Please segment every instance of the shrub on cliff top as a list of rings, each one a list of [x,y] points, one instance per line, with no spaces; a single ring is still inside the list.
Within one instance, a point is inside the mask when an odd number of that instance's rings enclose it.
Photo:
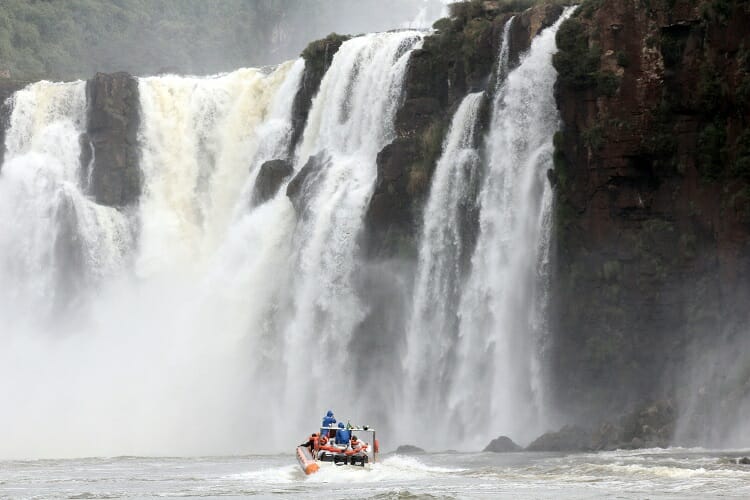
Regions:
[[[305,60],[308,69],[315,74],[323,75],[334,55],[342,43],[351,37],[347,35],[340,35],[336,33],[331,33],[325,38],[311,42],[307,46],[302,52],[301,55]]]

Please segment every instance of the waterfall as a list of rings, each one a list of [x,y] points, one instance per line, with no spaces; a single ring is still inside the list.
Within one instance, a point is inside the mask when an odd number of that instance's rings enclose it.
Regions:
[[[298,171],[312,155],[318,155],[308,167],[317,169],[314,189],[304,193],[306,209],[294,235],[295,258],[289,303],[284,309],[285,383],[283,411],[309,418],[309,407],[321,411],[315,404],[324,401],[344,411],[357,412],[357,398],[351,395],[350,376],[354,368],[348,351],[352,333],[365,316],[366,306],[354,289],[355,272],[358,264],[358,238],[376,178],[376,155],[394,136],[394,117],[401,100],[401,90],[410,52],[421,43],[422,34],[413,30],[365,35],[345,42],[336,53],[313,102],[298,154]],[[326,353],[320,362],[314,362],[313,353]]]
[[[406,372],[403,419],[425,419],[432,415],[443,415],[446,403],[442,388],[450,387],[456,366],[454,354],[457,323],[457,307],[461,294],[462,261],[465,252],[462,228],[462,205],[466,203],[478,173],[479,155],[475,147],[475,132],[479,107],[484,97],[484,93],[473,93],[464,98],[454,116],[434,173],[429,197],[425,209],[412,313],[407,332],[406,357],[403,364]],[[448,432],[448,428],[422,428],[412,438],[422,442],[437,434]]]
[[[27,106],[25,90],[17,94],[0,185],[0,224],[13,225],[0,239],[4,293],[29,305],[24,312],[4,302],[0,379],[22,381],[17,384],[0,384],[0,397],[14,408],[0,416],[0,428],[15,430],[12,436],[3,435],[4,455],[25,454],[40,456],[164,453],[191,454],[277,451],[299,439],[288,432],[269,437],[262,427],[280,417],[287,428],[307,428],[325,403],[353,412],[361,398],[348,392],[345,374],[351,371],[347,343],[367,307],[355,293],[355,271],[359,261],[357,241],[376,177],[376,154],[394,138],[394,121],[410,51],[421,43],[420,32],[407,31],[359,36],[342,44],[322,82],[297,151],[289,158],[292,105],[305,66],[301,60],[270,68],[251,68],[209,77],[158,76],[138,79],[141,112],[139,139],[143,186],[138,205],[127,211],[101,206],[84,195],[78,138],[85,128],[85,83],[33,85]],[[260,165],[271,158],[292,159],[298,174],[311,156],[321,158],[313,189],[304,193],[305,213],[296,213],[284,187],[269,201],[253,208],[250,195]],[[72,316],[67,334],[50,339],[58,325],[43,324],[21,329],[19,320],[32,320],[49,301],[57,265],[78,287],[61,293],[87,305]],[[312,367],[309,354],[323,347],[330,353],[330,361]],[[75,209],[64,221],[54,215],[70,205]],[[80,279],[90,273],[104,273],[95,280]],[[57,247],[80,249],[63,253]]]
[[[460,323],[457,346],[458,368],[451,390],[449,406],[459,426],[479,426],[492,434],[506,433],[521,441],[530,440],[543,427],[538,359],[543,310],[540,306],[548,252],[552,193],[545,174],[551,166],[552,136],[560,125],[552,90],[557,76],[550,59],[556,50],[555,35],[560,24],[573,12],[570,7],[555,24],[538,35],[516,69],[510,72],[494,97],[491,125],[486,144],[487,170],[480,195],[480,231],[471,262],[471,272],[464,287],[459,312]]]
[[[21,323],[50,319],[50,315],[70,306],[69,297],[75,295],[86,283],[114,272],[122,265],[126,252],[133,243],[127,217],[114,209],[97,205],[86,198],[79,158],[80,154],[79,137],[85,127],[85,82],[53,83],[43,81],[31,85],[14,95],[6,144],[7,153],[0,178],[0,280],[3,284],[0,294],[0,330],[9,331],[19,330]]]
[[[292,89],[298,85],[304,63],[286,63],[271,71],[249,68],[210,78],[192,78],[172,75],[139,79],[139,89],[143,121],[140,136],[142,147],[141,167],[144,175],[144,192],[140,203],[141,223],[138,272],[147,275],[168,265],[181,273],[188,267],[204,262],[219,246],[233,217],[240,196],[248,191],[249,172],[257,170],[259,163],[255,158],[259,153],[265,160],[270,155],[280,155],[289,138],[290,125],[279,119],[279,114],[290,113],[290,107],[274,110],[274,98],[292,70]]]
[[[394,127],[410,53],[421,46],[423,32],[401,31],[358,36],[341,44],[322,80],[296,151],[291,148],[292,103],[303,76],[303,60],[206,77],[162,76],[139,78],[140,120],[138,135],[143,184],[137,205],[121,210],[99,205],[87,194],[87,172],[80,165],[80,138],[86,127],[85,83],[38,83],[16,93],[6,141],[7,155],[0,174],[0,381],[0,397],[11,409],[0,416],[4,455],[213,454],[279,451],[294,444],[328,406],[361,424],[379,407],[353,380],[401,385],[400,407],[380,412],[394,418],[376,425],[442,444],[468,425],[481,426],[481,440],[501,431],[523,441],[539,425],[542,379],[536,355],[544,320],[544,279],[548,247],[551,194],[544,177],[558,120],[552,96],[554,35],[559,23],[539,34],[517,69],[507,72],[510,22],[505,26],[489,133],[483,144],[476,131],[484,93],[469,94],[456,110],[438,162],[425,211],[416,277],[407,330],[388,348],[404,362],[403,374],[362,359],[386,354],[358,349],[362,323],[380,290],[367,290],[359,244],[377,176],[377,154],[396,137]],[[254,207],[250,197],[261,165],[272,158],[290,160],[296,174],[268,201]],[[478,242],[466,242],[466,210],[481,187]],[[270,423],[284,432],[265,432]],[[402,279],[410,284],[411,268]]]
[[[545,328],[546,282],[552,195],[545,174],[551,164],[552,138],[559,121],[552,93],[557,74],[551,64],[557,28],[571,13],[569,9],[553,26],[538,35],[516,69],[509,70],[509,37],[514,18],[505,24],[498,60],[491,120],[482,155],[485,163],[479,195],[479,233],[468,266],[464,266],[467,250],[460,209],[474,193],[471,187],[479,156],[472,143],[480,94],[467,95],[455,115],[434,175],[425,211],[413,305],[404,358],[405,387],[403,419],[411,423],[401,438],[437,447],[455,446],[454,436],[474,437],[464,444],[473,450],[501,432],[521,441],[529,440],[543,428],[543,386],[538,357]],[[430,421],[428,428],[420,423]]]
[[[275,68],[247,69],[207,78],[169,76],[140,78],[141,124],[139,135],[145,186],[138,207],[124,211],[98,205],[84,194],[85,176],[81,171],[79,137],[85,128],[85,83],[64,84],[38,83],[16,93],[6,143],[8,153],[0,175],[0,274],[3,283],[0,310],[0,380],[0,398],[10,406],[0,417],[3,446],[3,456],[51,456],[162,453],[241,453],[262,438],[251,424],[261,410],[251,389],[263,385],[252,379],[262,367],[253,354],[263,346],[263,323],[272,305],[294,224],[294,211],[283,195],[251,212],[249,196],[258,166],[267,159],[288,155],[292,104],[304,65],[301,59]],[[64,325],[55,303],[56,295],[77,303]],[[48,321],[38,320],[47,311]]]

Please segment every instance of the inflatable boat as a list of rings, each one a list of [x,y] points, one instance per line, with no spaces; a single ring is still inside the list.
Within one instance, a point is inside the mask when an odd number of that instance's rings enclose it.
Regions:
[[[348,429],[352,436],[357,436],[350,443],[344,444],[335,442],[336,427],[321,427],[317,437],[311,439],[312,446],[298,446],[296,450],[296,456],[299,464],[304,473],[309,475],[318,471],[323,463],[335,466],[351,466],[364,467],[371,463],[376,462],[379,448],[375,430],[366,426],[360,428],[356,427]]]

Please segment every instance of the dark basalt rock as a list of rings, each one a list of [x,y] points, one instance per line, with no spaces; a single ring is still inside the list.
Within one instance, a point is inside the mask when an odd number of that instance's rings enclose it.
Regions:
[[[83,147],[81,157],[83,175],[92,179],[88,189],[98,203],[115,207],[122,207],[135,203],[140,195],[141,189],[141,177],[137,139],[137,132],[140,120],[140,112],[137,80],[128,73],[121,72],[112,74],[97,73],[86,85],[87,111],[87,121],[86,134],[81,140]],[[93,156],[93,164],[89,164]],[[89,176],[88,168],[92,169]]]
[[[364,248],[369,256],[381,258],[413,258],[416,253],[416,236],[419,230],[422,207],[427,197],[434,168],[442,149],[442,143],[451,118],[461,100],[470,92],[494,89],[493,73],[505,23],[513,14],[512,7],[497,1],[453,3],[451,17],[435,22],[436,34],[425,37],[421,48],[412,51],[404,81],[404,98],[395,118],[396,140],[382,150],[378,158],[378,175],[373,195],[366,214]],[[558,6],[539,5],[518,14],[510,46],[516,56],[530,46],[531,40],[540,30],[554,22],[563,10]],[[489,122],[488,99],[481,108],[477,137],[481,137]],[[466,244],[469,254],[473,243],[467,240]]]
[[[526,451],[544,451],[561,452],[588,451],[592,449],[590,433],[581,427],[573,426],[565,426],[556,432],[547,432],[532,442],[526,449]]]
[[[396,449],[395,453],[402,454],[421,454],[425,453],[425,450],[419,447],[412,445],[401,445]]]
[[[275,196],[281,185],[294,171],[291,162],[281,159],[265,161],[261,166],[256,179],[251,202],[252,206],[256,206],[266,202]]]
[[[750,313],[750,199],[750,150],[746,138],[750,138],[750,67],[745,48],[750,46],[750,12],[742,2],[724,1],[725,15],[715,10],[713,2],[678,0],[650,5],[605,0],[585,2],[557,33],[558,52],[552,59],[559,73],[556,97],[563,125],[555,140],[555,239],[552,274],[552,375],[557,406],[572,421],[592,421],[613,417],[642,402],[677,397],[683,391],[685,367],[712,362],[705,356],[712,350],[746,334]],[[655,429],[643,435],[603,439],[601,446],[638,439],[660,445],[672,431]],[[701,404],[708,408],[734,408],[729,400],[714,401],[732,390],[716,386]],[[702,417],[695,419],[696,435],[706,428]]]
[[[310,157],[305,164],[297,173],[287,186],[286,195],[291,201],[299,218],[305,218],[308,208],[308,202],[315,194],[318,184],[317,180],[330,159],[324,152],[322,152]]]
[[[673,403],[668,400],[663,400],[641,406],[633,411],[622,416],[617,423],[605,422],[601,424],[599,428],[592,433],[591,442],[594,450],[606,450],[663,447],[668,447],[671,443],[673,438],[677,415]]]
[[[500,436],[489,443],[482,451],[486,452],[504,453],[521,451],[523,447],[521,447],[514,442],[507,436]]]
[[[750,458],[748,457],[743,457],[737,460],[737,464],[744,465],[750,465]]]

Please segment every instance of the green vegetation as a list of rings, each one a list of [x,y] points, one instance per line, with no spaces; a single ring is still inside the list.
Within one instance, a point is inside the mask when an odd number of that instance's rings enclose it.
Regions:
[[[677,144],[674,132],[674,117],[668,97],[665,93],[662,97],[660,104],[653,114],[654,124],[654,128],[653,133],[646,135],[643,140],[643,147],[645,152],[654,157],[666,159],[666,161],[673,161],[677,148]]]
[[[520,12],[536,5],[543,4],[570,5],[577,3],[575,0],[499,0],[497,4],[499,8],[495,10],[486,8],[485,4],[485,0],[471,0],[465,1],[457,0],[449,6],[451,17],[457,18],[464,21],[488,14],[515,12]]]
[[[423,5],[420,0],[308,0],[293,3],[280,0],[0,0],[0,71],[9,70],[13,79],[68,79],[89,78],[96,72],[127,71],[136,74],[153,74],[166,71],[205,74],[227,71],[240,67],[273,64],[295,57],[308,42],[338,29],[353,32],[395,28],[403,21],[405,6],[414,10]]]
[[[705,3],[701,5],[701,14],[704,19],[710,21],[717,21],[722,24],[726,24],[731,15],[732,8],[732,4],[731,0],[713,0],[713,1]]]
[[[604,144],[604,128],[600,125],[595,125],[590,128],[585,130],[581,133],[581,137],[585,145],[589,148],[593,150],[597,150],[601,149]]]
[[[582,2],[578,10],[576,11],[575,16],[579,16],[586,19],[592,19],[593,15],[602,5],[604,0],[586,0]]]
[[[720,123],[710,123],[700,132],[698,140],[698,155],[699,159],[698,166],[700,172],[703,177],[708,180],[715,180],[719,178],[726,162],[726,132],[724,126]]]
[[[736,144],[736,157],[732,167],[732,173],[737,176],[745,179],[750,180],[750,128],[744,130],[742,134],[738,138]]]
[[[596,73],[596,79],[597,91],[599,95],[610,97],[614,96],[618,89],[620,84],[620,78],[610,71],[604,71]]]
[[[584,24],[575,18],[570,18],[561,25],[556,35],[557,46],[559,50],[553,57],[553,64],[558,72],[560,81],[576,88],[586,88],[596,84],[596,73],[599,67],[600,51],[597,46],[589,47],[588,40]]]
[[[441,118],[437,118],[419,135],[418,147],[420,152],[418,156],[419,160],[412,164],[409,168],[409,178],[407,188],[407,192],[412,196],[416,198],[420,198],[426,195],[429,189],[429,180],[431,176],[430,172],[434,167],[442,151],[443,138],[447,131],[447,125]]]
[[[336,33],[331,33],[326,37],[312,42],[303,50],[301,56],[306,60],[306,71],[310,71],[313,74],[317,75],[318,78],[322,78],[326,70],[330,64],[334,55],[342,43],[350,38],[348,35],[340,35]]]
[[[719,112],[726,102],[726,91],[725,86],[719,73],[713,65],[707,64],[703,69],[701,79],[698,86],[699,100],[700,110],[707,115],[711,115]]]

